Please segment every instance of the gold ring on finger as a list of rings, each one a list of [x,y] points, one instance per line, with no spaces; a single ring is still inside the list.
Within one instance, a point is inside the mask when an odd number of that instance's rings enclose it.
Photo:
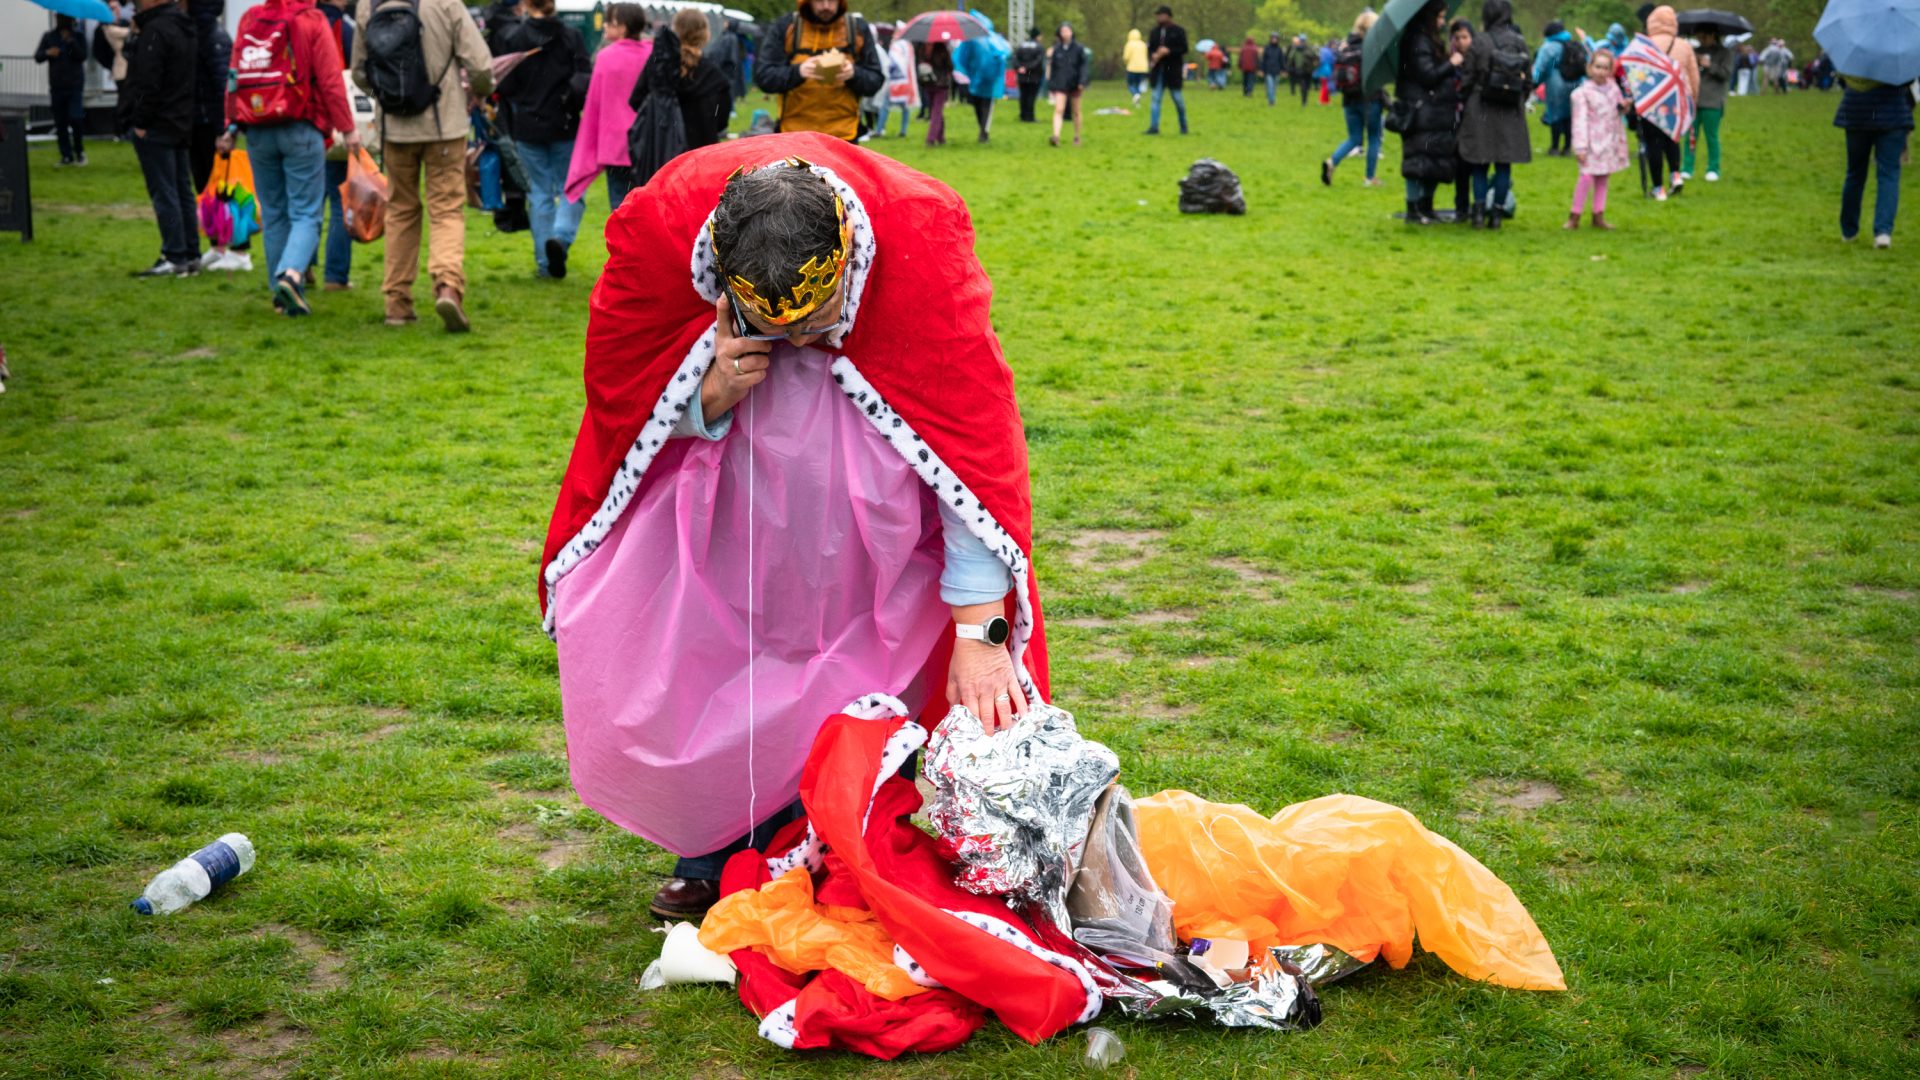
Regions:
[[[737,376],[744,374],[738,357],[732,360],[734,370]]]

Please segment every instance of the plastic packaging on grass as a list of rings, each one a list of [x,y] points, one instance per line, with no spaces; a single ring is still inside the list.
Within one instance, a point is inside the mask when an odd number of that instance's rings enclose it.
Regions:
[[[1089,1069],[1104,1071],[1120,1063],[1125,1057],[1125,1046],[1116,1034],[1103,1027],[1093,1027],[1086,1030],[1087,1046],[1083,1060]]]
[[[248,872],[255,863],[255,852],[247,836],[239,833],[227,833],[157,875],[131,905],[141,915],[163,915],[177,912],[206,897],[216,888]]]
[[[1140,852],[1130,796],[1125,788],[1117,784],[1109,786],[1096,802],[1082,855],[1072,877],[1066,904],[1074,939],[1097,952],[1154,958],[1175,952],[1171,902],[1154,883]]]
[[[1007,729],[990,734],[964,706],[954,706],[931,736],[925,771],[935,790],[928,806],[928,818],[959,864],[958,884],[976,894],[1002,896],[1043,906],[1057,927],[1069,926],[1065,900],[1071,875],[1082,854],[1097,801],[1119,774],[1118,758],[1107,747],[1079,735],[1069,712],[1036,702]]]
[[[1173,924],[1180,938],[1232,938],[1248,941],[1258,956],[1275,946],[1329,943],[1363,964],[1381,955],[1396,969],[1409,962],[1416,933],[1421,944],[1462,975],[1520,989],[1565,989],[1564,978],[1547,942],[1512,890],[1468,853],[1427,829],[1408,811],[1357,796],[1333,795],[1287,807],[1269,821],[1245,806],[1210,803],[1184,791],[1170,790],[1136,801],[1134,814],[1143,856],[1155,882],[1174,901]]]
[[[707,949],[699,940],[699,928],[688,922],[678,922],[667,930],[660,955],[643,971],[639,986],[643,990],[652,990],[675,984],[710,982],[734,983],[737,973],[733,962],[727,957]]]

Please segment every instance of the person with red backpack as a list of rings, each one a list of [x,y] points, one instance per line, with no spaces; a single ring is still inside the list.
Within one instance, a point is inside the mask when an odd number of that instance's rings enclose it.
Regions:
[[[227,107],[228,129],[216,144],[221,153],[232,151],[237,131],[245,131],[263,222],[263,234],[275,309],[290,317],[311,314],[304,287],[305,272],[318,250],[321,214],[325,203],[325,154],[331,133],[339,132],[350,150],[360,146],[341,75],[346,66],[329,22],[311,0],[267,0],[243,14],[234,42]]]

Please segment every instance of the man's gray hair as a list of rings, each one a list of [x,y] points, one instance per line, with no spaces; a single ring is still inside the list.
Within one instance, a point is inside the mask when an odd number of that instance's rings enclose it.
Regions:
[[[723,191],[713,217],[713,237],[716,259],[723,274],[745,278],[760,296],[772,301],[789,294],[799,280],[799,268],[811,260],[829,255],[840,243],[840,226],[834,203],[834,193],[827,183],[804,167],[762,167],[733,179]]]

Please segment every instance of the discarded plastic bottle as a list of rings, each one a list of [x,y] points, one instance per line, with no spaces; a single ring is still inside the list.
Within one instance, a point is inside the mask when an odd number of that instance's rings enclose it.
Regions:
[[[255,863],[255,851],[249,839],[241,833],[228,833],[162,872],[147,886],[142,896],[132,902],[133,909],[141,915],[169,914],[182,910],[210,894],[213,889],[249,871]]]

